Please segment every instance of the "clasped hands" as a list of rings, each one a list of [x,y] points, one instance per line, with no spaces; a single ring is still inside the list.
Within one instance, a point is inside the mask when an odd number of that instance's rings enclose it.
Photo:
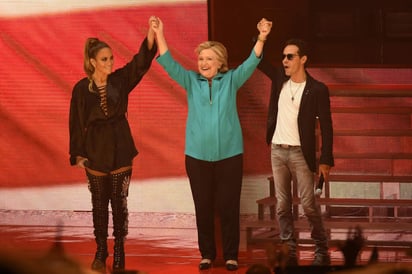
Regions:
[[[152,29],[156,34],[163,26],[162,22],[159,17],[153,16],[152,15],[149,19],[149,25],[150,29]]]
[[[258,32],[259,30],[259,35],[258,39],[262,41],[265,41],[267,37],[267,36],[270,32],[273,24],[272,21],[268,21],[266,18],[262,18],[258,23],[257,26]]]
[[[263,18],[257,23],[257,28],[259,32],[259,38],[263,40],[266,40],[267,35],[270,33],[273,23],[265,18]],[[159,31],[159,29],[161,30],[163,26],[162,22],[159,17],[153,16],[152,15],[149,19],[149,27],[155,32]]]

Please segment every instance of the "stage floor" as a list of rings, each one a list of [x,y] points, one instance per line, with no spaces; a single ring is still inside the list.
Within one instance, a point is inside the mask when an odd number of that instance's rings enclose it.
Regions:
[[[126,265],[128,270],[138,270],[149,274],[166,273],[170,274],[179,273],[198,273],[199,253],[197,247],[197,237],[192,214],[188,214],[130,213],[129,235],[125,246],[126,254]],[[63,248],[64,254],[87,270],[94,256],[95,246],[92,231],[90,212],[44,211],[0,211],[0,245],[3,251],[17,251],[21,254],[35,254],[39,256],[45,256],[57,242]],[[265,245],[241,248],[239,259],[240,269],[236,272],[226,271],[221,258],[216,261],[212,270],[206,273],[233,273],[244,274],[249,266],[256,263],[268,264],[268,258]],[[379,251],[379,261],[383,263],[391,263],[412,265],[412,257],[408,257],[405,253],[405,249],[390,249]],[[313,253],[310,247],[303,249],[299,252],[300,265],[309,265],[312,259]],[[331,247],[332,265],[343,265],[343,258],[341,252]],[[358,264],[366,264],[369,258],[368,252],[363,252]],[[111,253],[113,242],[110,237],[109,242],[109,252]],[[109,268],[113,262],[110,255],[107,261]],[[56,238],[59,234],[61,228],[61,236]]]

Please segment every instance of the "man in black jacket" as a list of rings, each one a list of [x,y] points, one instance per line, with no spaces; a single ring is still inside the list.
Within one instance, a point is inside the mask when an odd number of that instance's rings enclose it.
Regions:
[[[315,243],[315,255],[313,265],[330,265],[328,250],[327,238],[322,220],[320,208],[316,204],[314,189],[314,176],[317,170],[316,165],[316,127],[319,120],[321,132],[321,152],[319,162],[319,174],[328,182],[330,168],[334,165],[333,152],[333,131],[330,107],[329,91],[326,86],[309,75],[305,67],[308,58],[306,44],[301,40],[293,39],[287,41],[283,50],[282,68],[278,69],[263,59],[258,68],[268,76],[272,81],[271,93],[269,106],[266,142],[271,145],[271,160],[277,200],[277,215],[279,224],[281,241],[288,245],[289,249],[288,265],[298,265],[298,260],[296,254],[296,239],[294,233],[294,227],[292,210],[293,200],[291,192],[291,180],[296,180],[302,207],[311,227],[311,236]]]

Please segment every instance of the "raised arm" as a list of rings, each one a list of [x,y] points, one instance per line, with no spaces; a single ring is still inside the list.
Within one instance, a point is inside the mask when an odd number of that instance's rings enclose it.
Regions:
[[[153,20],[151,20],[151,28],[155,34],[156,41],[159,49],[159,54],[162,55],[169,50],[168,49],[168,48],[165,37],[164,36],[163,27],[163,23],[160,18],[156,17],[155,16]]]
[[[151,16],[149,19],[149,26],[147,36],[147,46],[150,51],[153,47],[155,38],[155,34],[152,28],[152,22],[156,20],[156,18],[155,16]]]
[[[254,51],[257,57],[261,57],[261,56],[263,52],[263,47],[268,35],[269,35],[270,32],[272,27],[272,22],[264,18],[262,18],[257,25],[257,28],[259,32],[259,34],[254,47]]]

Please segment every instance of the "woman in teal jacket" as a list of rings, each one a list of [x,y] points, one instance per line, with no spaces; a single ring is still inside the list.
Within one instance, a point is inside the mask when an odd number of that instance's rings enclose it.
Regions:
[[[239,232],[240,198],[242,181],[243,159],[243,141],[241,128],[236,105],[237,92],[252,74],[259,63],[265,40],[270,31],[272,23],[263,18],[257,25],[259,35],[253,50],[248,58],[239,66],[235,69],[229,70],[227,62],[227,50],[221,43],[213,41],[207,41],[200,44],[196,50],[198,57],[198,72],[187,70],[174,60],[168,49],[163,30],[163,23],[159,18],[151,23],[155,33],[160,55],[157,59],[158,63],[168,72],[169,76],[181,85],[187,91],[188,111],[186,127],[185,152],[186,171],[189,179],[195,206],[199,248],[202,258],[199,266],[201,270],[210,268],[213,261],[216,257],[214,218],[216,209],[221,221],[223,252],[227,270],[236,270],[238,266]]]

